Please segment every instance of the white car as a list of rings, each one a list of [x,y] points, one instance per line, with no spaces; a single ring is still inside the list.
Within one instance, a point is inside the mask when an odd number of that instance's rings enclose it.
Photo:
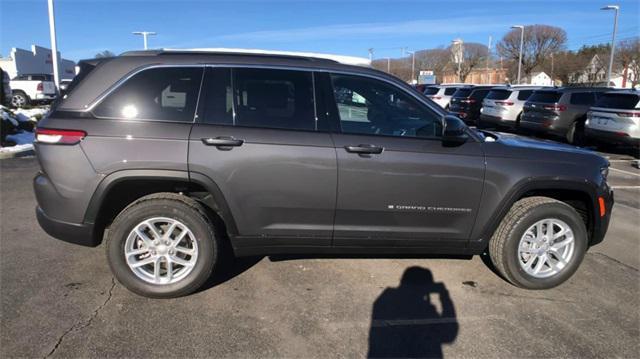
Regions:
[[[618,144],[626,144],[640,146],[640,92],[633,90],[618,90],[601,94],[593,107],[592,106],[587,114],[585,126],[585,133],[590,139],[602,142],[608,142]]]
[[[481,110],[480,120],[483,125],[516,128],[518,127],[524,104],[534,90],[541,89],[541,86],[500,86],[492,89],[484,99]]]
[[[15,107],[22,107],[30,105],[37,102],[48,102],[53,101],[56,97],[56,90],[52,75],[46,74],[22,74],[11,80],[10,85],[12,92],[11,104]]]
[[[449,103],[452,96],[458,88],[469,86],[464,84],[442,84],[440,85],[435,85],[427,86],[424,91],[423,94],[432,100],[444,109],[448,109]]]

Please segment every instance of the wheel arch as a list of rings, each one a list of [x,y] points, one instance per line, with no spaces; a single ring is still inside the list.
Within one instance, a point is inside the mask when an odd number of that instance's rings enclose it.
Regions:
[[[526,180],[515,187],[504,196],[490,220],[483,225],[479,236],[475,239],[471,239],[469,244],[470,248],[480,252],[484,251],[487,247],[490,239],[495,231],[514,204],[519,200],[527,197],[540,196],[552,198],[560,201],[569,205],[577,211],[585,223],[590,243],[592,242],[596,217],[597,187],[590,182],[571,179],[552,179],[548,179],[530,180]]]
[[[84,223],[94,224],[94,239],[97,245],[102,241],[105,230],[120,212],[131,203],[140,198],[155,193],[164,192],[183,193],[204,205],[211,215],[221,220],[227,234],[231,236],[237,234],[237,228],[225,199],[217,185],[207,177],[196,175],[191,178],[187,171],[158,170],[125,170],[111,173],[103,179],[95,190],[85,213]]]

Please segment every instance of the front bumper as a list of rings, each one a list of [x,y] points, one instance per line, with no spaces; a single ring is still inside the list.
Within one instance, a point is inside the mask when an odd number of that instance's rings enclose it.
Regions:
[[[612,210],[614,203],[614,191],[605,183],[598,189],[596,201],[594,211],[595,209],[595,219],[592,230],[591,237],[589,244],[591,246],[595,245],[603,241],[609,226]],[[604,215],[601,215],[600,198],[602,198],[605,209]]]

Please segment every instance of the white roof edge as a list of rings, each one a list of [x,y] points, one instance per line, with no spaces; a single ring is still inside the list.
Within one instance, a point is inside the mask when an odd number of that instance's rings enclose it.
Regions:
[[[179,49],[163,48],[164,51],[179,51],[196,52],[219,53],[255,54],[278,55],[286,56],[307,57],[332,60],[343,64],[361,66],[371,66],[371,61],[367,58],[351,56],[329,54],[308,52],[285,51],[273,50],[229,48],[201,48]]]

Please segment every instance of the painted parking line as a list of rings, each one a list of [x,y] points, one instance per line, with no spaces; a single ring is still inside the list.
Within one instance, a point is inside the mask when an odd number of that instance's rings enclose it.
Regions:
[[[628,174],[627,175],[637,176],[635,177],[640,177],[640,173],[636,173],[623,170],[618,169],[611,167],[609,167],[609,170],[612,171]]]

